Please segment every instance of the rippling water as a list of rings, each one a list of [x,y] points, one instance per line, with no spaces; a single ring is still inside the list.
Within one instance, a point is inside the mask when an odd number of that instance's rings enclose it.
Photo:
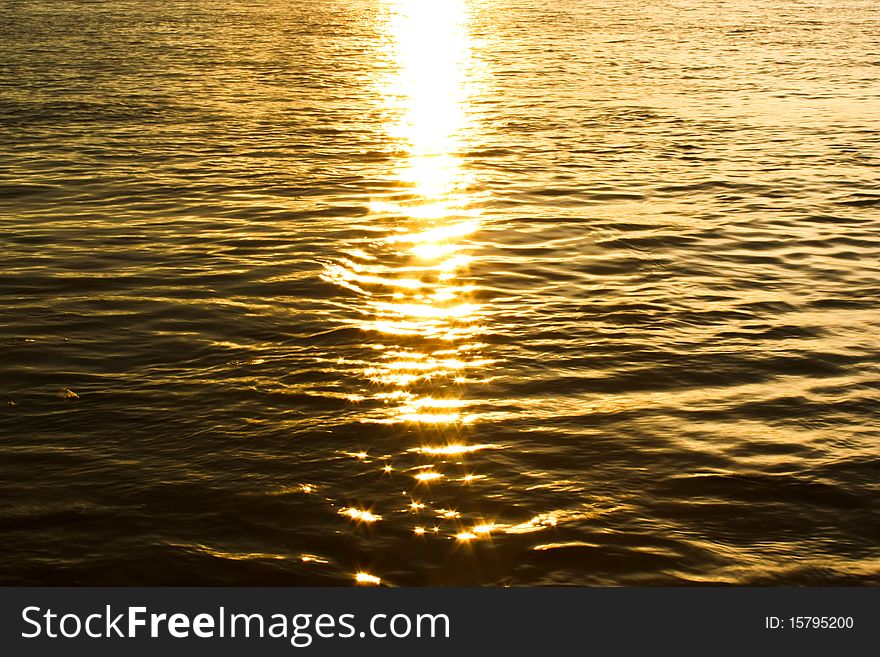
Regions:
[[[745,1],[503,0],[23,1],[0,6],[0,445],[0,580],[7,583],[152,584],[353,584],[477,584],[880,583],[878,269],[880,225],[880,9],[874,0]]]

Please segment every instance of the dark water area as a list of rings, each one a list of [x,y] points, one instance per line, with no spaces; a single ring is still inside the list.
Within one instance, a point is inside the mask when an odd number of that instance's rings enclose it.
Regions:
[[[453,585],[880,584],[880,276],[880,6],[873,0],[592,1],[461,0],[63,1],[21,0],[0,5],[0,582],[7,584]]]

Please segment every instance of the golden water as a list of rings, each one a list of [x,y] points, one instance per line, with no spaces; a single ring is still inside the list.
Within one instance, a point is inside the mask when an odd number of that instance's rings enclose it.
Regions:
[[[0,511],[1,580],[8,583],[454,584],[861,583],[878,580],[878,301],[879,11],[870,0],[629,2],[480,0],[363,0],[231,2],[73,2],[19,2],[0,8],[0,224],[3,260],[0,275]]]

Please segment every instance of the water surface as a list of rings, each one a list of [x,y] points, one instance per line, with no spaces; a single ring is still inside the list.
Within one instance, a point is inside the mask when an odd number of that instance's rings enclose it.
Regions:
[[[23,2],[0,7],[0,581],[21,584],[348,584],[380,578],[383,584],[880,584],[878,269],[880,222],[880,9],[873,0],[745,1],[338,0]]]

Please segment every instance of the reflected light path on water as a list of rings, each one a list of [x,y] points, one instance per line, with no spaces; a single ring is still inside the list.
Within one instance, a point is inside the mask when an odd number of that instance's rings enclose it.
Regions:
[[[496,524],[446,507],[462,501],[463,488],[486,476],[469,471],[465,460],[469,454],[502,446],[474,442],[473,426],[481,416],[466,394],[468,387],[490,380],[492,362],[479,338],[488,330],[484,308],[476,297],[479,283],[469,271],[479,252],[473,240],[481,228],[481,207],[487,199],[462,157],[476,128],[472,101],[480,92],[482,74],[469,36],[470,5],[462,0],[434,3],[406,0],[389,0],[385,5],[381,59],[374,82],[382,99],[386,134],[395,155],[388,195],[371,200],[366,235],[324,270],[326,279],[357,294],[361,316],[356,322],[376,357],[366,360],[359,372],[369,392],[352,400],[363,409],[361,420],[364,424],[398,425],[412,430],[418,445],[402,444],[397,456],[382,456],[405,464],[401,469],[409,490],[393,513],[413,516],[412,536],[447,540],[453,550],[464,542],[489,538]],[[354,529],[383,519],[376,512],[344,507],[339,511]],[[397,464],[385,462],[376,472],[386,476],[397,476]],[[365,467],[371,467],[362,457],[357,461]],[[443,487],[450,487],[444,503]]]
[[[480,380],[491,360],[481,355],[478,337],[484,329],[481,305],[474,300],[475,282],[467,275],[475,252],[467,240],[479,230],[481,196],[473,191],[476,182],[467,175],[460,156],[472,128],[470,102],[479,84],[468,33],[468,8],[465,2],[426,3],[409,0],[390,0],[383,15],[383,37],[375,82],[384,104],[386,136],[397,156],[392,175],[392,193],[370,203],[369,236],[348,251],[346,257],[328,265],[324,277],[357,293],[363,302],[357,326],[368,335],[377,357],[360,372],[371,383],[373,400],[382,404],[364,412],[365,422],[455,425],[473,422],[476,418],[463,394],[463,385]]]

